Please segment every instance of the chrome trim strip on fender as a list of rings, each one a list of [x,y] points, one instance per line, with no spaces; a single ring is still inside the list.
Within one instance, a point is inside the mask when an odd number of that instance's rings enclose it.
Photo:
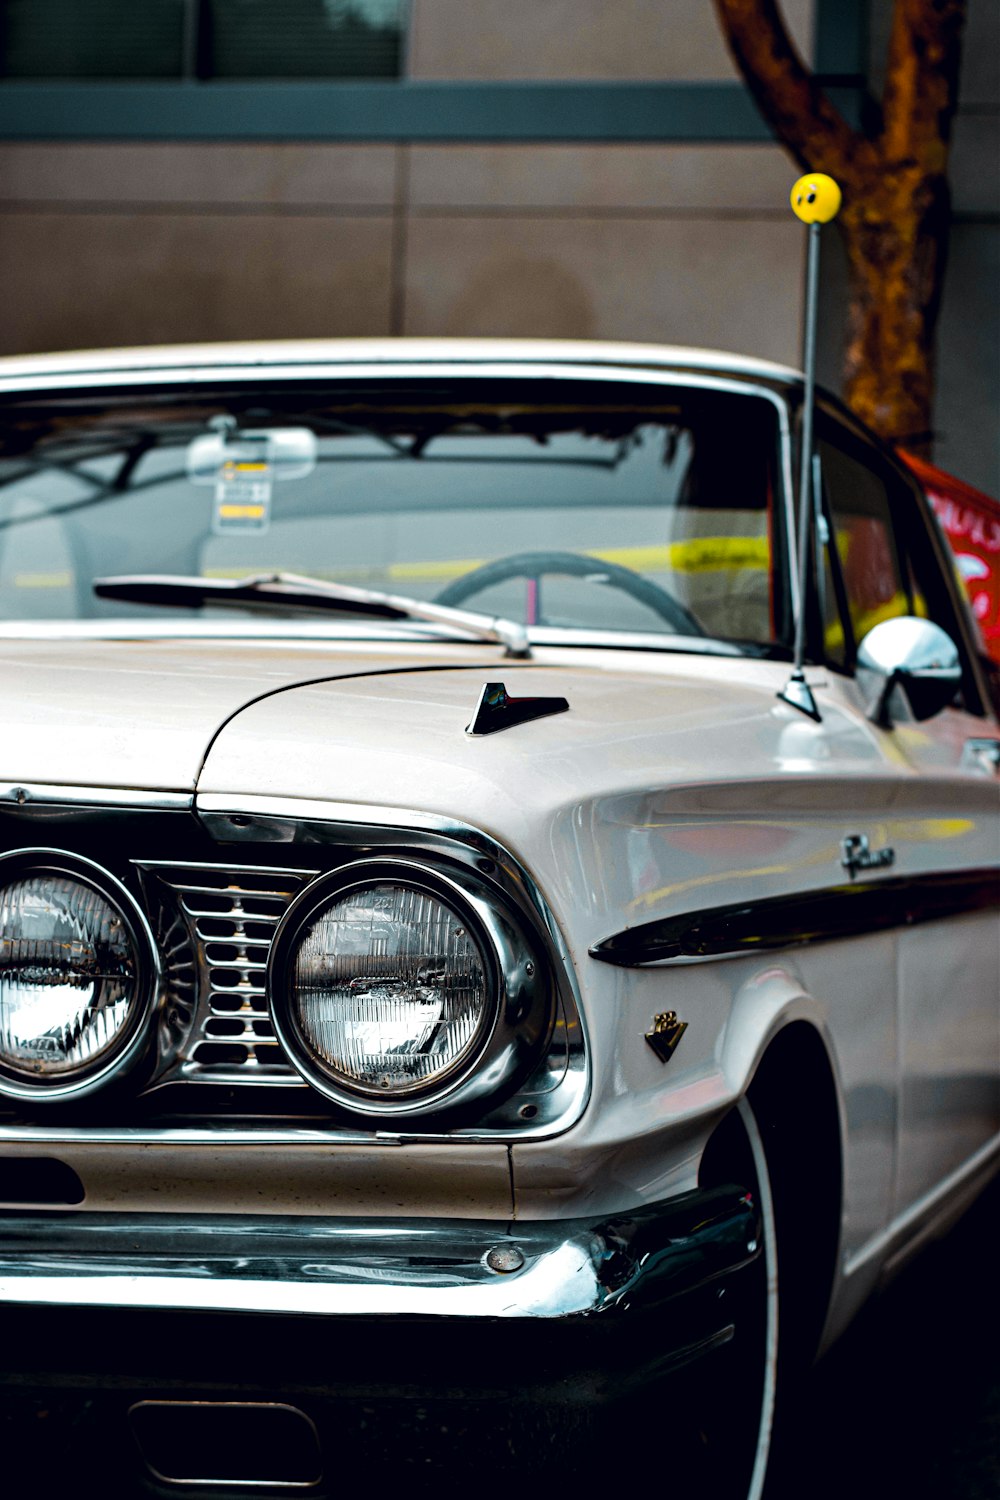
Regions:
[[[635,1311],[640,1316],[671,1298],[718,1280],[754,1260],[761,1240],[755,1205],[737,1186],[683,1194],[674,1200],[601,1220],[536,1221],[514,1224],[461,1220],[346,1220],[100,1215],[71,1220],[36,1214],[7,1217],[0,1263],[0,1303],[175,1309],[360,1317],[572,1319]]]
[[[117,788],[28,783],[0,783],[0,803],[11,803],[21,806],[31,803],[36,804],[134,808],[144,810],[191,810],[195,793],[154,789]]]
[[[215,839],[229,841],[295,842],[297,825],[315,822],[329,829],[324,842],[338,841],[333,830],[338,825],[347,825],[342,842],[355,842],[361,829],[377,828],[398,834],[425,833],[438,834],[499,852],[499,847],[478,830],[460,820],[407,808],[251,794],[221,794],[199,792],[194,804],[196,813]]]
[[[1000,867],[954,872],[942,872],[846,885],[694,911],[645,923],[612,935],[589,948],[590,957],[618,966],[632,967],[793,947],[892,929],[972,912],[1000,908]]]

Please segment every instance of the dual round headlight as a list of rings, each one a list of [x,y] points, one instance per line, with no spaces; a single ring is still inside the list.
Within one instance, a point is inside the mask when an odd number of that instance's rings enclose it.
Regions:
[[[464,878],[461,886],[442,872],[390,860],[353,865],[309,886],[290,906],[276,935],[269,964],[271,1011],[276,1033],[301,1075],[324,1095],[361,1114],[400,1113],[460,1103],[503,1087],[527,1055],[533,1055],[549,1020],[535,965],[521,938],[494,903]]]
[[[536,1058],[551,1021],[548,991],[518,920],[476,877],[465,872],[460,885],[448,872],[399,859],[361,861],[314,881],[290,904],[277,928],[268,960],[268,991],[275,1034],[300,1075],[324,1096],[361,1115],[395,1114],[457,1106],[498,1094]],[[131,1072],[152,1052],[159,992],[156,945],[143,915],[125,887],[87,859],[47,850],[25,850],[0,858],[0,1094],[37,1101],[81,1099]]]
[[[144,918],[127,890],[91,861],[49,850],[21,851],[0,861],[0,1094],[28,1099],[79,1099],[128,1071],[148,1050],[149,1017],[155,1001],[157,962],[155,945]]]

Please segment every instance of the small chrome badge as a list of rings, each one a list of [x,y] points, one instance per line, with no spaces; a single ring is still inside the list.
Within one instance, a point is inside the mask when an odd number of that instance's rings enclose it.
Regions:
[[[868,837],[864,835],[851,835],[841,841],[841,864],[853,878],[858,871],[891,866],[895,860],[895,850],[891,847],[884,847],[880,849],[871,850]]]
[[[687,1022],[679,1020],[676,1012],[672,1010],[664,1013],[659,1013],[654,1017],[653,1030],[645,1034],[645,1039],[657,1055],[662,1063],[666,1064],[670,1059],[688,1026]]]

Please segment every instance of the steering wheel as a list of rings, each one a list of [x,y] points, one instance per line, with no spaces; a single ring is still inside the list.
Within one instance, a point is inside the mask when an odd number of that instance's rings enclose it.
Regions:
[[[436,597],[435,603],[457,607],[470,597],[486,588],[514,577],[538,578],[546,572],[590,579],[599,574],[601,581],[621,590],[650,609],[669,625],[672,633],[687,635],[703,635],[704,631],[690,612],[664,588],[622,565],[567,551],[554,550],[513,554],[478,567],[446,586]]]

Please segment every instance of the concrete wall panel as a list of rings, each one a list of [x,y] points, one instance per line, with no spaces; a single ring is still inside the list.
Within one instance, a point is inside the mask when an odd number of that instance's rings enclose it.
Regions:
[[[786,216],[787,195],[798,171],[783,150],[775,146],[652,145],[580,146],[468,146],[422,146],[410,148],[409,201],[413,208],[434,208],[631,209],[730,213],[750,211]]]
[[[708,0],[571,0],[505,0],[499,10],[494,0],[412,0],[412,23],[408,71],[412,77],[456,79],[515,79],[568,78],[701,80],[733,78],[735,71]],[[813,0],[784,0],[783,10],[791,30],[805,56],[812,57]]]
[[[205,206],[235,204],[304,205],[308,204],[366,208],[392,205],[395,189],[396,147],[375,145],[276,144],[66,143],[4,144],[0,148],[0,202],[128,203],[180,203]]]
[[[964,38],[960,98],[962,107],[1000,106],[1000,9],[994,0],[969,0]]]
[[[959,114],[955,122],[950,168],[954,211],[959,214],[989,214],[996,218],[1000,217],[1000,112]]]
[[[707,345],[794,363],[799,345],[801,239],[794,224],[746,223],[730,226],[725,234],[710,220],[680,221],[574,218],[547,219],[418,217],[409,224],[405,331],[414,334],[621,338]]]
[[[8,215],[0,245],[0,278],[5,290],[0,317],[0,351],[10,353],[60,348],[223,339],[381,334],[389,331],[391,221],[383,218],[338,220],[248,215],[74,214],[22,213]]]

